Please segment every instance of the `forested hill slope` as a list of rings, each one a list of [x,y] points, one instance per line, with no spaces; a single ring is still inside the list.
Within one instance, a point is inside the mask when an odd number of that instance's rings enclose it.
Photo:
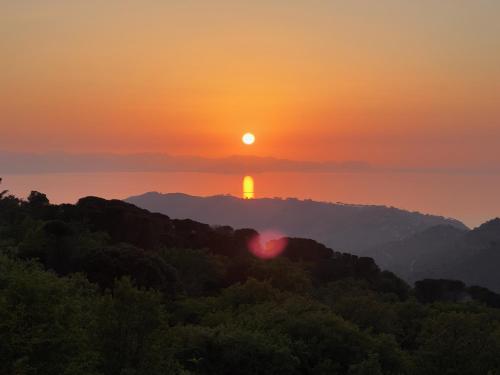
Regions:
[[[498,270],[500,263],[500,219],[496,218],[470,231],[465,231],[449,226],[439,226],[431,228],[402,240],[377,246],[369,250],[365,254],[377,259],[377,263],[384,269],[389,269],[401,277],[410,282],[425,278],[445,278],[458,279],[470,284],[480,285],[500,292],[500,274]]]
[[[50,205],[43,194],[34,193],[28,202],[19,201],[15,198],[2,199],[5,208],[2,213],[4,218],[15,219],[7,226],[20,237],[15,251],[22,258],[37,258],[48,268],[62,274],[82,271],[88,274],[91,280],[108,287],[116,277],[137,272],[137,281],[147,287],[160,287],[166,290],[170,288],[168,267],[161,269],[165,263],[158,260],[158,254],[165,248],[186,249],[205,249],[211,254],[232,259],[226,282],[232,283],[246,280],[254,257],[249,251],[249,243],[258,233],[252,229],[234,229],[228,226],[215,227],[188,219],[171,219],[165,215],[151,212],[119,200],[107,200],[95,197],[81,198],[77,204]],[[280,257],[301,262],[310,262],[311,271],[320,282],[332,281],[347,277],[361,278],[378,285],[388,286],[394,281],[393,287],[405,289],[401,281],[388,272],[381,272],[372,259],[334,251],[313,240],[297,238],[287,238],[287,244]]]
[[[154,253],[163,248],[196,249],[206,249],[212,254],[238,259],[246,259],[253,256],[249,253],[248,244],[258,233],[252,229],[241,229],[235,230],[230,226],[215,227],[188,219],[171,219],[165,215],[151,212],[119,200],[106,200],[94,197],[81,198],[75,206],[63,205],[55,212],[54,219],[62,219],[66,222],[85,222],[92,231],[108,233],[111,244],[128,243],[145,250]],[[297,238],[287,238],[287,246],[280,256],[295,261],[315,262],[314,271],[323,283],[346,277],[362,278],[381,285],[384,279],[396,281],[397,288],[399,282],[389,273],[382,273],[371,258],[359,257],[349,254],[337,252],[313,240]],[[247,278],[244,262],[241,262],[229,282],[243,281]]]
[[[162,375],[166,374],[187,375],[268,375],[331,374],[346,375],[495,374],[500,372],[500,295],[479,287],[470,287],[454,280],[421,280],[412,288],[392,273],[381,271],[370,258],[336,252],[313,240],[290,238],[284,252],[274,259],[259,259],[249,252],[249,242],[257,233],[251,229],[214,228],[192,220],[179,220],[152,213],[121,201],[89,197],[79,200],[76,205],[51,205],[44,194],[33,192],[26,201],[1,192],[0,200],[0,374]]]
[[[249,227],[262,230],[271,228],[280,230],[290,236],[311,238],[335,249],[360,255],[366,250],[376,245],[399,240],[437,225],[449,225],[464,230],[468,229],[463,223],[453,219],[407,211],[391,207],[379,206],[336,204],[306,200],[269,198],[245,200],[230,196],[199,197],[182,194],[163,194],[152,192],[128,198],[126,201],[154,212],[160,212],[175,218],[190,218],[214,225],[230,225],[236,228],[244,228]]]

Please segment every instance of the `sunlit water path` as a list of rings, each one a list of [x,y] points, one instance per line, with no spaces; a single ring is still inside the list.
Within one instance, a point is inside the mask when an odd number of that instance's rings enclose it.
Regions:
[[[193,173],[130,173],[54,174],[26,175],[3,175],[2,189],[8,189],[16,195],[25,196],[32,190],[44,191],[54,203],[67,202],[74,202],[82,196],[94,195],[106,198],[124,198],[149,191],[168,192],[181,192],[200,196],[223,194],[249,198],[276,197],[292,197],[325,201],[365,204],[380,204],[457,218],[470,226],[475,226],[493,217],[500,216],[500,175],[431,174],[427,173],[269,173],[253,174],[244,180],[245,175],[227,174]]]

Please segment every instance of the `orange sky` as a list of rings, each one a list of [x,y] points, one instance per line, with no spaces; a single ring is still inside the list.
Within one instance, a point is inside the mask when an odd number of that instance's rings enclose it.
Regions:
[[[150,152],[199,155],[212,157],[246,153],[284,158],[318,160],[365,160],[373,163],[436,166],[446,165],[489,166],[500,161],[500,2],[484,0],[407,1],[403,0],[361,1],[282,0],[266,1],[152,1],[43,1],[27,0],[4,3],[0,17],[0,150]],[[240,138],[245,131],[255,132],[258,141],[251,148],[241,145]]]

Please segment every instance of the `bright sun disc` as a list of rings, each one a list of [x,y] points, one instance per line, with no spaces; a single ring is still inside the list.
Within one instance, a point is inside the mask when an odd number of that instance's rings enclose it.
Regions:
[[[243,143],[247,145],[250,145],[254,143],[255,141],[255,136],[251,133],[245,133],[242,138]]]

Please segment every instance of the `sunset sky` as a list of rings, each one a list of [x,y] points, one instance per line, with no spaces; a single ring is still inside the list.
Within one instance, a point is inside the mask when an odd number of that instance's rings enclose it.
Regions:
[[[126,1],[54,1],[19,0],[2,2],[0,17],[0,151],[24,151],[107,152],[120,153],[148,152],[215,157],[244,154],[313,161],[360,160],[384,165],[493,167],[500,161],[500,4],[499,0],[379,1],[326,1],[322,0],[224,1],[158,0]],[[256,134],[257,142],[251,147],[241,144],[241,135],[248,130]]]

